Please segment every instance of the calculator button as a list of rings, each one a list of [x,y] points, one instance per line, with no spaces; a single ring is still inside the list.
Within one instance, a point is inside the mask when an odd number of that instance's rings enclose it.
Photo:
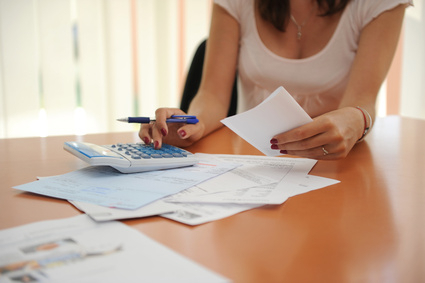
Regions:
[[[139,155],[132,155],[131,158],[134,159],[141,159],[141,156]]]
[[[151,157],[154,158],[162,158],[162,155],[160,154],[151,154]]]

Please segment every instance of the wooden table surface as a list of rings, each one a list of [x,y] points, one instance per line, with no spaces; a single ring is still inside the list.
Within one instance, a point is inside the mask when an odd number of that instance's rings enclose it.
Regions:
[[[363,143],[358,144],[345,160],[331,161],[319,161],[309,174],[341,180],[339,184],[293,197],[281,205],[253,209],[224,219],[193,227],[159,217],[127,220],[123,222],[187,257],[237,282],[425,282],[425,121],[394,116],[378,119],[373,130]],[[61,136],[41,138],[0,139],[0,230],[37,221],[75,216],[81,213],[66,201],[13,190],[13,186],[33,181],[39,176],[50,176],[69,172],[87,165],[62,149],[63,142],[75,140],[103,144],[139,141],[136,133],[110,133],[79,136]],[[260,155],[261,153],[228,129],[222,128],[187,149],[193,152],[221,154],[243,154]]]

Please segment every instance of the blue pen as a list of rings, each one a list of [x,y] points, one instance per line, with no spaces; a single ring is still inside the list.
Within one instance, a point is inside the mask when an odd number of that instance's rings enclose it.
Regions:
[[[199,120],[195,117],[197,116],[183,115],[172,115],[171,117],[166,119],[167,124],[168,123],[177,123],[196,124]],[[128,117],[124,118],[121,118],[117,119],[117,121],[130,123],[134,123],[147,124],[151,122],[155,122],[156,120],[155,118],[143,117]]]

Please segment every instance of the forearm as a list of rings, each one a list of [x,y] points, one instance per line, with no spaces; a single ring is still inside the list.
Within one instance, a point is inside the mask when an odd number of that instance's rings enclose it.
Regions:
[[[189,115],[196,115],[200,121],[204,126],[204,130],[202,136],[205,136],[222,126],[220,120],[226,118],[228,109],[230,103],[225,101],[221,101],[212,95],[205,92],[201,90],[195,97],[190,105],[188,112]]]
[[[357,115],[357,119],[363,119],[365,122],[364,128],[371,128],[376,115],[376,101],[379,90],[389,70],[397,45],[402,24],[405,6],[401,5],[383,13],[366,26],[362,32],[356,57],[353,64],[349,81],[342,100],[340,104],[340,108],[349,107],[357,108],[362,115]]]
[[[196,115],[204,127],[202,137],[222,126],[220,120],[227,116],[230,103],[232,89],[235,78],[236,69],[239,47],[239,24],[225,9],[214,3],[210,34],[207,42],[203,73],[201,84],[198,93],[192,101],[189,107],[188,114],[192,115]]]

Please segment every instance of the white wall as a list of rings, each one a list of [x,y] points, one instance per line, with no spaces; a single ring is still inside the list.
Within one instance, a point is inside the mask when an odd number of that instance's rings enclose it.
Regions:
[[[13,137],[77,134],[135,130],[134,126],[116,122],[117,117],[135,115],[152,115],[158,106],[179,106],[182,83],[187,67],[196,47],[208,34],[210,19],[211,0],[12,0],[0,0],[0,138]]]
[[[415,7],[408,8],[406,14],[404,30],[403,62],[402,79],[401,115],[411,117],[425,119],[425,5],[423,0],[416,0],[414,3]]]

